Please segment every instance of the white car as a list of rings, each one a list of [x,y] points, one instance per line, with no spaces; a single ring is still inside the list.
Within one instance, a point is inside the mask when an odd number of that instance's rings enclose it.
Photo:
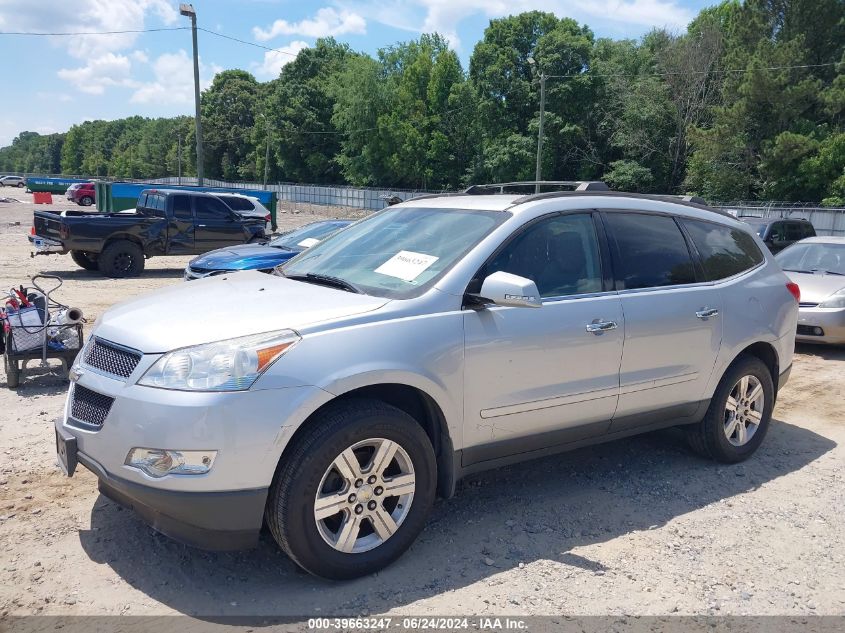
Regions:
[[[22,188],[26,186],[26,180],[24,177],[16,176],[5,176],[0,179],[0,186],[10,186]]]
[[[217,193],[213,193],[233,210],[244,217],[263,217],[268,227],[271,222],[271,213],[260,201],[257,197],[242,194],[224,193]]]

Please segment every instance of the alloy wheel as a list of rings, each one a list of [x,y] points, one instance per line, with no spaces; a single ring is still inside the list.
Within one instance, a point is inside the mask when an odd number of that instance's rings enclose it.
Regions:
[[[764,389],[759,379],[753,375],[745,375],[733,387],[726,401],[724,420],[724,433],[730,443],[738,447],[747,444],[759,428],[762,418],[765,402]]]
[[[371,550],[381,545],[395,533],[408,515],[414,497],[416,476],[409,455],[397,442],[382,438],[371,438],[353,444],[338,455],[325,472],[318,487],[314,503],[314,516],[321,538],[335,550],[345,553],[359,553]]]

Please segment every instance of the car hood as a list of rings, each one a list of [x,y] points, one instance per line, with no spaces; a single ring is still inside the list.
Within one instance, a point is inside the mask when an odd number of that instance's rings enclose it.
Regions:
[[[787,276],[800,287],[801,303],[819,303],[831,295],[844,288],[845,288],[845,276],[827,274],[805,273],[786,271]]]
[[[189,265],[194,268],[218,270],[247,270],[271,268],[297,255],[299,251],[291,251],[265,245],[250,244],[231,246],[208,252],[193,259]]]
[[[249,271],[229,276],[218,276],[170,286],[115,305],[101,315],[95,330],[97,337],[148,353],[160,353],[183,347],[282,329],[299,329],[322,322],[344,318],[376,310],[390,300],[287,279],[254,271]]]

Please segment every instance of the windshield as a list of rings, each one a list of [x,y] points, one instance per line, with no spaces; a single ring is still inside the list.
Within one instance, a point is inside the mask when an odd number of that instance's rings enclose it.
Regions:
[[[269,245],[275,247],[287,250],[300,251],[313,246],[335,232],[348,225],[350,222],[340,221],[342,222],[319,222],[310,224],[275,238],[269,242]]]
[[[408,298],[449,268],[509,215],[501,212],[449,209],[390,208],[352,226],[332,238],[306,251],[280,269],[285,276],[321,275],[341,279],[368,294],[394,298]]]
[[[776,256],[776,260],[784,270],[800,272],[826,272],[836,274],[845,275],[845,243],[838,244],[814,242],[796,244],[784,250]]]

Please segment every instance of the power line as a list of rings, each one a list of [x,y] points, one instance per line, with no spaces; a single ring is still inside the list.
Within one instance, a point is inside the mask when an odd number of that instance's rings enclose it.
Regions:
[[[650,77],[657,77],[681,75],[714,74],[744,73],[751,72],[773,70],[786,70],[814,68],[836,66],[844,62],[827,62],[829,63],[794,65],[789,65],[762,67],[756,67],[740,69],[719,69],[676,71],[671,71],[655,73],[592,73],[588,71],[581,73],[572,73],[560,75],[544,75],[548,79],[583,78],[588,77],[602,78],[623,77],[643,78]]]
[[[27,36],[68,36],[91,35],[106,35],[129,34],[145,33],[169,31],[176,31],[189,30],[191,27],[162,27],[160,28],[136,29],[109,31],[97,31],[53,32],[34,32],[12,31],[0,31],[0,35]]]
[[[201,27],[197,27],[197,30],[202,31],[211,35],[246,45],[291,56],[292,57],[296,57],[298,53],[293,53],[281,49],[273,48],[256,43],[226,35]]]

